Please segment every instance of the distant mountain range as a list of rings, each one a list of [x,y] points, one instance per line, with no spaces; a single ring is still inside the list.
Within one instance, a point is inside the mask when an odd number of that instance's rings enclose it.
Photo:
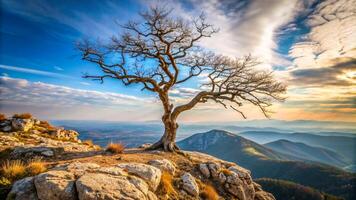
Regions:
[[[351,165],[356,164],[356,158],[355,154],[356,150],[356,137],[336,136],[322,136],[313,134],[303,133],[291,133],[293,134],[286,133],[282,133],[267,131],[249,131],[243,132],[237,134],[243,137],[261,144],[272,142],[278,140],[287,140],[295,142],[300,142],[312,146],[319,147],[333,151],[343,156],[345,161]]]
[[[293,142],[286,140],[281,139],[283,140],[279,140],[265,144],[264,146],[265,146],[277,152],[282,153],[288,155],[292,157],[297,157],[301,159],[299,160],[307,160],[319,162],[331,165],[338,167],[343,167],[348,166],[348,163],[346,162],[344,157],[337,153],[333,151],[323,148],[310,146],[300,142]]]
[[[252,141],[228,132],[220,130],[213,130],[208,132],[196,134],[181,141],[178,144],[182,149],[207,153],[222,159],[237,163],[240,165],[249,169],[253,172],[254,178],[260,178],[265,177],[277,179],[282,179],[291,181],[318,189],[328,193],[343,197],[350,200],[355,198],[353,191],[355,190],[356,177],[355,174],[349,173],[334,167],[317,163],[310,162],[296,161],[297,157],[278,152]]]

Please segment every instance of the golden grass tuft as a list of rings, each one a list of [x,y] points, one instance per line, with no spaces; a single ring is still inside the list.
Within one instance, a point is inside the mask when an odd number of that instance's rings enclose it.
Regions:
[[[200,194],[201,197],[206,200],[218,200],[219,198],[219,196],[214,187],[210,185],[204,185]]]
[[[23,113],[21,114],[15,114],[14,113],[13,118],[25,119],[29,119],[32,118],[32,114],[28,113]]]
[[[6,119],[6,118],[5,114],[1,113],[0,114],[0,121],[2,121]]]
[[[47,131],[54,131],[57,129],[48,122],[46,121],[40,121],[40,124],[38,126],[43,128]]]
[[[85,140],[81,142],[84,144],[92,147],[93,145],[94,147],[94,144],[92,140]]]
[[[21,178],[25,176],[26,174],[26,167],[24,163],[20,160],[15,160],[11,161],[7,160],[1,167],[1,172],[4,177],[11,181],[12,180],[16,180]]]
[[[225,175],[228,176],[232,175],[233,172],[225,168],[221,169],[220,172],[221,172]]]
[[[173,177],[169,172],[165,171],[163,171],[161,176],[161,180],[159,189],[160,193],[170,196],[176,196],[177,194],[173,186]]]
[[[35,159],[30,160],[30,161],[27,166],[26,169],[28,175],[32,176],[45,172],[47,169],[45,164],[41,159],[37,158]]]
[[[123,153],[123,152],[125,148],[125,146],[123,144],[119,143],[112,143],[108,144],[108,145],[106,149],[106,151],[117,154]]]

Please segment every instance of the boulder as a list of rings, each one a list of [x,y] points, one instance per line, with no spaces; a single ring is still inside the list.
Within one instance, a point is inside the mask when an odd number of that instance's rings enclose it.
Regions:
[[[153,191],[157,191],[156,190],[160,182],[161,176],[161,171],[157,168],[149,165],[138,163],[121,163],[123,164],[118,164],[117,166],[126,170],[131,174],[135,175],[145,180]]]
[[[35,186],[34,185],[34,177],[28,177],[26,178],[25,178],[15,182],[13,185],[11,190],[7,197],[7,200],[38,200]]]
[[[12,129],[13,128],[9,125],[3,127],[2,126],[1,131],[6,132],[10,132]]]
[[[49,132],[48,134],[51,136],[61,140],[75,141],[79,141],[78,140],[77,136],[78,138],[79,133],[73,130],[64,130],[63,128],[59,128]]]
[[[200,172],[205,176],[203,177],[209,178],[210,176],[210,172],[208,167],[207,164],[203,163],[201,163],[200,165],[199,163],[199,168]]]
[[[147,163],[155,167],[156,167],[162,171],[166,171],[173,175],[174,175],[176,169],[173,163],[166,159],[162,159],[158,160],[152,160]]]
[[[211,162],[209,163],[207,163],[210,173],[210,174],[214,179],[218,178],[220,170],[221,170],[221,165],[219,163]]]
[[[193,196],[198,196],[199,194],[199,188],[194,178],[190,173],[186,172],[181,176],[182,182],[182,188],[189,194]]]
[[[245,200],[254,199],[255,192],[254,187],[255,186],[251,183],[249,183],[241,178],[237,173],[233,172],[231,174],[227,175],[227,177],[225,185],[225,189],[230,193],[237,197],[241,200]]]
[[[67,171],[71,172],[72,173],[76,176],[80,176],[84,174],[85,172],[89,171],[93,171],[101,167],[97,164],[93,163],[82,163],[77,161],[72,163],[71,163],[68,165],[63,166],[63,168]]]
[[[77,195],[75,187],[75,178],[74,174],[66,171],[56,170],[52,171],[46,172],[36,176],[34,180],[35,185],[37,192],[38,198],[42,200],[75,200],[77,199]]]
[[[63,152],[64,151],[63,148],[57,147],[59,148],[46,147],[36,146],[32,147],[30,146],[27,146],[23,147],[17,147],[11,152],[11,156],[14,158],[20,159],[21,158],[31,158],[39,156],[50,157],[54,156]]]
[[[76,186],[78,193],[79,200],[95,200],[102,199],[111,200],[122,199],[143,200],[147,199],[146,195],[130,181],[127,177],[123,176],[112,176],[107,174],[95,173],[88,173],[80,177],[76,182]]]
[[[26,132],[33,127],[34,124],[34,120],[32,119],[27,119],[13,118],[11,121],[11,125],[13,130],[16,131],[24,131]]]

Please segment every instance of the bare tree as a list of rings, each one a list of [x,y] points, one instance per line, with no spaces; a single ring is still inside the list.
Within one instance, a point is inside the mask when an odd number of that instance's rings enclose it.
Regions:
[[[148,11],[141,14],[143,23],[129,22],[123,26],[124,33],[117,37],[112,37],[108,45],[102,45],[98,42],[93,43],[86,41],[77,44],[82,55],[82,59],[94,63],[101,68],[103,75],[85,75],[84,78],[91,78],[102,82],[107,78],[119,79],[124,85],[142,84],[142,89],[157,93],[162,103],[164,111],[162,119],[165,128],[165,132],[159,141],[152,145],[149,149],[155,149],[162,148],[166,151],[175,151],[180,150],[175,142],[178,125],[177,118],[183,112],[191,109],[199,103],[204,103],[210,100],[235,110],[245,118],[243,112],[238,109],[245,101],[258,107],[268,118],[269,108],[273,100],[283,101],[282,94],[286,91],[286,87],[274,79],[271,73],[255,70],[254,66],[260,64],[249,56],[239,59],[235,59],[205,51],[197,44],[202,38],[209,37],[218,31],[211,25],[207,23],[203,15],[190,22],[171,16],[171,12],[161,8],[152,8]],[[170,102],[169,93],[172,88],[200,75],[204,75],[208,82],[202,85],[201,91],[186,104],[175,106]]]

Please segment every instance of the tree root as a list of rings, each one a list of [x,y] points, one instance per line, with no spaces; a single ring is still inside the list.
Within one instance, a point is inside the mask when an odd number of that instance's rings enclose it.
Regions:
[[[167,141],[165,142],[161,140],[159,140],[159,141],[155,143],[149,147],[144,150],[162,150],[168,152],[175,152],[177,153],[182,151],[180,149],[175,142]]]

